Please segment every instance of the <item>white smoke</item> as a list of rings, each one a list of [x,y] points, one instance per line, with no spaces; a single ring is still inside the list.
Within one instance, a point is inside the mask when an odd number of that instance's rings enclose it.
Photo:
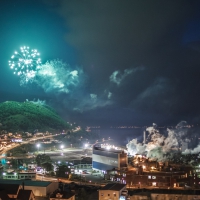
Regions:
[[[148,133],[147,142],[146,144],[138,143],[137,139],[134,139],[127,144],[127,149],[130,155],[140,154],[144,154],[149,158],[153,160],[164,161],[167,159],[171,152],[175,151],[178,152],[183,141],[186,142],[191,141],[186,138],[186,137],[188,133],[187,125],[188,124],[184,121],[177,125],[175,129],[167,129],[167,135],[165,136],[158,131],[156,123],[155,125],[154,123],[152,127],[145,128]],[[197,147],[192,150],[187,149],[184,153],[199,153],[200,151],[200,145],[197,146]]]
[[[37,72],[36,78],[34,80],[39,86],[43,88],[45,92],[59,92],[68,93],[75,88],[80,84],[82,79],[83,79],[83,72],[81,68],[76,68],[78,69],[74,70],[68,64],[64,63],[60,60],[51,60],[53,61],[48,61],[40,67],[40,68]]]

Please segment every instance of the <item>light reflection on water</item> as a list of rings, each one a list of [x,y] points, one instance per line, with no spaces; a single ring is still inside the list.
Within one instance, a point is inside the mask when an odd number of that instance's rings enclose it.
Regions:
[[[99,134],[100,138],[105,138],[103,139],[108,140],[109,136],[111,138],[114,144],[119,145],[125,146],[130,140],[137,138],[137,140],[141,142],[143,139],[143,128],[139,128],[135,129],[93,129],[90,131]]]

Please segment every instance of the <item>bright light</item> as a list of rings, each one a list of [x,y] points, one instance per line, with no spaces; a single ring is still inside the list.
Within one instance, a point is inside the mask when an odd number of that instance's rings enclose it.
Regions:
[[[110,150],[111,147],[110,146],[106,146],[106,149],[109,150]]]
[[[88,147],[88,144],[85,144],[85,147]]]
[[[35,145],[39,148],[40,146],[40,144]]]
[[[60,148],[63,149],[64,147],[64,145],[61,145]]]

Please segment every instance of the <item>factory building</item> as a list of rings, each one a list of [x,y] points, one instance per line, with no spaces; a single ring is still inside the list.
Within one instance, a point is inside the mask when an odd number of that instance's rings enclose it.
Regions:
[[[119,169],[126,168],[128,163],[127,156],[127,155],[124,151],[124,150],[109,149],[98,147],[93,147],[92,162],[92,168],[95,170],[108,171],[106,170]]]

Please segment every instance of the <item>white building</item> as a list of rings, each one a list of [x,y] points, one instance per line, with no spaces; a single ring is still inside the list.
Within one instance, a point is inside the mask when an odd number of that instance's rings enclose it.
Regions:
[[[111,199],[116,200],[114,199],[119,200],[126,200],[128,196],[128,191],[126,189],[126,184],[112,183],[113,184],[108,184],[101,189],[99,189],[99,200],[106,200]]]

